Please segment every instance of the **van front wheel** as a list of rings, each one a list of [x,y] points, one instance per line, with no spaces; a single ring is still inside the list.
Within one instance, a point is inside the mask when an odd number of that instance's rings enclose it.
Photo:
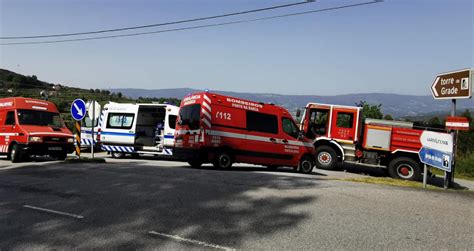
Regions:
[[[21,161],[21,151],[20,147],[16,144],[12,146],[10,153],[10,158],[12,163],[16,163]]]
[[[303,173],[308,174],[312,173],[314,166],[314,162],[312,158],[308,156],[304,156],[300,161],[299,166],[299,171]]]
[[[223,169],[227,169],[231,168],[232,164],[232,157],[226,152],[221,152],[217,154],[215,159],[213,163],[214,167],[217,168]]]

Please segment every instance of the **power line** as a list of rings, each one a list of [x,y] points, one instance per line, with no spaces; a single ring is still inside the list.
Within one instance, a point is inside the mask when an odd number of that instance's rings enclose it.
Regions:
[[[360,3],[327,8],[294,13],[251,19],[234,21],[211,24],[205,25],[193,26],[171,29],[155,31],[135,33],[115,35],[94,37],[79,38],[75,39],[54,40],[42,41],[22,42],[0,43],[0,45],[20,45],[43,44],[61,43],[70,42],[97,40],[114,38],[123,37],[128,37],[144,35],[153,34],[172,32],[191,30],[198,29],[230,25],[254,22],[268,20],[283,18],[287,17],[303,15],[335,10],[343,9],[372,4],[379,3],[383,2],[383,0],[375,0],[373,1]]]
[[[27,36],[16,36],[0,37],[0,39],[34,39],[38,38],[61,37],[84,35],[96,34],[114,32],[130,30],[141,29],[155,27],[180,24],[192,22],[208,20],[240,15],[259,12],[295,6],[315,2],[310,0],[305,0],[307,1],[301,2],[288,4],[269,7],[263,8],[231,13],[224,14],[212,16],[203,17],[191,19],[175,21],[170,22],[153,24],[120,28],[108,29],[95,31],[83,32],[72,33],[56,34],[43,35]]]

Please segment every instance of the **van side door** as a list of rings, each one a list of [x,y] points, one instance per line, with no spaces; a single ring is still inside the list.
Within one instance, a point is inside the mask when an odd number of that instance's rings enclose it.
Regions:
[[[299,156],[301,151],[302,153],[304,147],[298,139],[300,132],[292,118],[286,117],[281,117],[281,127],[282,131],[281,135],[283,148],[282,151],[287,154],[291,155],[293,161],[286,164],[290,165],[294,164],[294,160],[298,161]]]
[[[275,165],[285,165],[293,158],[292,154],[286,153],[285,154],[283,145],[281,142],[279,126],[280,124],[278,115],[270,114],[246,110],[247,138],[247,143],[241,146],[243,149],[243,157],[250,157],[245,159],[251,163],[260,163],[266,165],[270,164]]]
[[[176,126],[177,116],[167,112],[166,114],[164,132],[164,145],[168,147],[173,147],[174,145],[174,135]]]

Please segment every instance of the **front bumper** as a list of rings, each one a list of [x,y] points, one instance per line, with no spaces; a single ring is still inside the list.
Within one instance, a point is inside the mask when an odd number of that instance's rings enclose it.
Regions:
[[[37,143],[29,143],[27,144],[19,144],[21,151],[26,154],[33,155],[57,155],[65,153],[70,153],[74,152],[74,144],[70,143],[57,144]]]

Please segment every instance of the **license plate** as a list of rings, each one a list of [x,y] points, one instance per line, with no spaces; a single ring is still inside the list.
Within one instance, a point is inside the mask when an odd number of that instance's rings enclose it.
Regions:
[[[61,151],[62,149],[62,147],[48,147],[48,150],[53,151]]]

